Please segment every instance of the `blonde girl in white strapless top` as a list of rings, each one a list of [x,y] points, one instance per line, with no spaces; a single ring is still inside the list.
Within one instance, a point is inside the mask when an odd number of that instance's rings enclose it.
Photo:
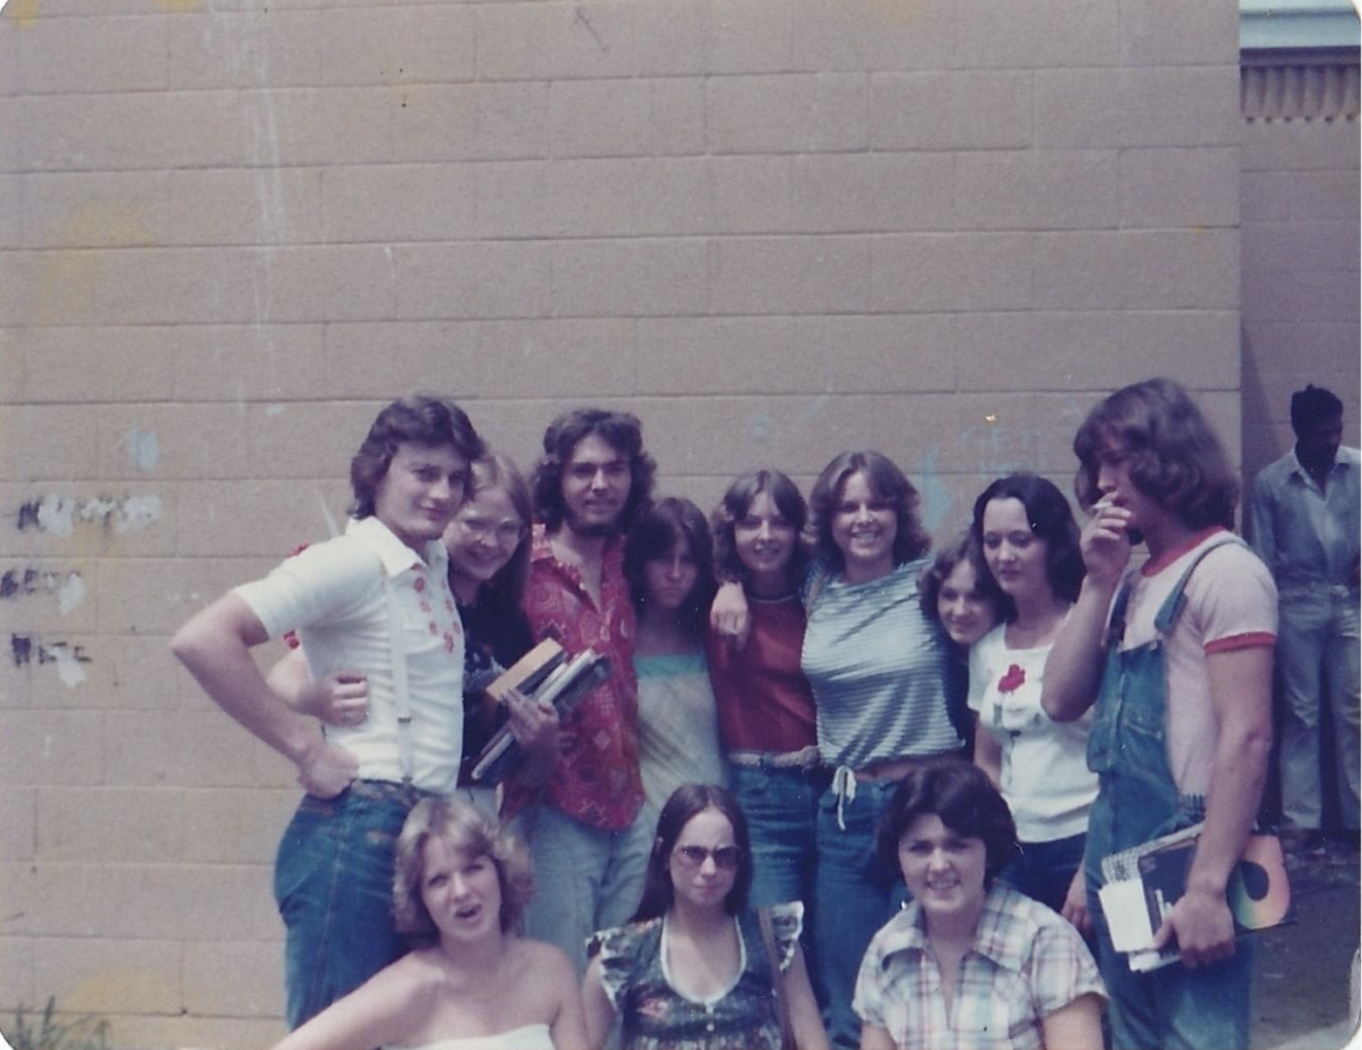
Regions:
[[[576,975],[567,957],[555,947],[515,936],[514,929],[533,887],[526,850],[482,810],[453,799],[427,798],[415,805],[397,842],[394,906],[397,927],[415,946],[411,952],[285,1038],[274,1050],[507,1050],[573,1050],[586,1044],[585,1020]]]

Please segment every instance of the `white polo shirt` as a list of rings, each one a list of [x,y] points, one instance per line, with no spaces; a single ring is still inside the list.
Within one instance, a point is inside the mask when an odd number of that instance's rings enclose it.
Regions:
[[[447,576],[447,557],[442,542],[430,541],[422,558],[375,517],[350,520],[344,535],[310,547],[283,562],[265,578],[233,589],[258,617],[272,639],[296,628],[314,680],[332,671],[356,671],[367,676],[370,700],[368,718],[356,727],[323,727],[328,739],[357,756],[360,778],[399,782],[404,778],[400,762],[389,609],[385,578],[394,586],[408,681],[414,785],[443,794],[456,788],[462,743],[464,635]]]

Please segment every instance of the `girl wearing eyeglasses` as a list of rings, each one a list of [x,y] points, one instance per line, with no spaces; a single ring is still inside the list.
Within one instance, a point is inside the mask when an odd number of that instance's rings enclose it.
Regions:
[[[532,503],[527,483],[514,463],[506,456],[491,452],[472,463],[472,492],[443,535],[449,556],[449,580],[466,634],[464,755],[459,788],[478,803],[494,808],[491,790],[473,786],[468,771],[495,729],[509,717],[518,740],[529,749],[529,758],[516,773],[519,782],[541,784],[552,772],[558,756],[557,715],[550,710],[542,709],[513,691],[502,706],[490,701],[485,688],[533,646],[533,638],[521,605],[529,573]]]
[[[775,1050],[790,1042],[806,1050],[826,1050],[828,1045],[799,945],[803,911],[800,902],[774,906],[765,917],[747,903],[753,872],[746,821],[732,794],[714,785],[684,784],[671,795],[662,810],[646,873],[642,902],[630,925],[597,933],[588,950],[592,957],[583,986],[589,1045],[600,1048],[617,1020],[621,1050],[699,1050]]]

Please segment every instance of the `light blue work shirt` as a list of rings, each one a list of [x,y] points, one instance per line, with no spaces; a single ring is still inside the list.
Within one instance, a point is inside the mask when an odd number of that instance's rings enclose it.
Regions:
[[[1333,590],[1357,590],[1354,573],[1359,554],[1359,516],[1362,469],[1362,454],[1356,448],[1340,447],[1327,477],[1327,489],[1322,491],[1299,462],[1294,446],[1287,454],[1261,471],[1255,480],[1251,504],[1252,546],[1273,573],[1282,600],[1301,599]]]

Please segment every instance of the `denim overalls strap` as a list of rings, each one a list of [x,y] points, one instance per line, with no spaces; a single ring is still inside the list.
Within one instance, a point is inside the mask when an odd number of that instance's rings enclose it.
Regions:
[[[1156,638],[1132,649],[1121,650],[1132,586],[1129,579],[1122,584],[1115,600],[1106,637],[1107,655],[1088,744],[1088,766],[1099,775],[1099,793],[1090,812],[1085,868],[1092,887],[1102,884],[1101,858],[1200,820],[1204,815],[1204,797],[1180,795],[1172,774],[1167,747],[1167,641],[1186,605],[1185,589],[1193,572],[1208,553],[1228,543],[1243,543],[1237,537],[1227,536],[1203,549],[1179,578],[1155,616]]]

